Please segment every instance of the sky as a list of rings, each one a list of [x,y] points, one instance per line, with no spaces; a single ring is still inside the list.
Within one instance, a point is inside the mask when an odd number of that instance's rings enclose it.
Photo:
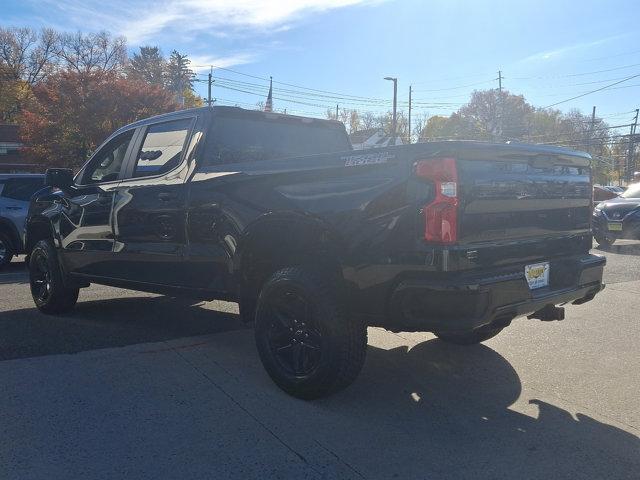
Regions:
[[[296,114],[322,116],[328,108],[345,108],[378,113],[390,110],[393,87],[384,77],[397,77],[399,109],[406,111],[410,84],[413,88],[414,116],[448,114],[467,101],[473,89],[498,88],[498,71],[502,71],[504,89],[522,95],[536,107],[553,106],[564,111],[578,109],[590,115],[592,106],[610,124],[628,124],[640,103],[640,0],[537,0],[533,1],[449,0],[304,0],[292,1],[224,0],[111,0],[3,0],[0,4],[1,26],[47,26],[66,31],[107,31],[127,37],[130,53],[145,45],[159,46],[166,55],[174,49],[187,54],[203,82],[213,64],[213,96],[219,104],[235,104],[250,108],[267,97],[269,75],[274,79],[274,108]],[[206,83],[198,82],[195,89],[206,97]],[[567,101],[572,98],[603,87],[601,91]]]

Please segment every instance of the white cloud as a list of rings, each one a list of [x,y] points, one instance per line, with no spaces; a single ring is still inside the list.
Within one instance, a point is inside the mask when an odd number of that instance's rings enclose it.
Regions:
[[[614,40],[617,40],[627,35],[626,34],[622,34],[595,40],[596,41],[582,42],[565,46],[552,50],[538,52],[528,56],[518,61],[519,64],[559,59],[563,57],[567,54],[576,52],[577,51],[585,50],[602,45]]]
[[[196,72],[200,73],[204,72],[204,73],[208,72],[211,66],[221,68],[225,68],[250,63],[256,58],[256,54],[252,53],[239,53],[239,54],[217,57],[219,56],[210,56],[190,55],[189,57],[191,61],[191,69]]]
[[[119,34],[125,35],[131,44],[139,44],[152,40],[166,31],[183,32],[187,34],[218,30],[225,34],[230,31],[245,30],[268,30],[275,31],[289,28],[290,24],[306,16],[353,5],[378,3],[382,0],[275,0],[271,1],[259,0],[161,0],[153,2],[143,1],[113,0],[106,6],[103,0],[46,0],[50,8],[63,11],[74,28],[106,29]]]
[[[196,46],[202,43],[202,38],[225,38],[240,35],[247,38],[254,34],[275,34],[289,30],[304,18],[332,10],[350,6],[380,3],[387,0],[170,0],[112,0],[106,4],[101,0],[28,0],[51,12],[48,18],[59,23],[64,19],[64,28],[70,30],[107,30],[118,35],[124,35],[132,47],[148,44],[162,44],[173,39],[186,40]],[[193,65],[214,65],[226,67],[252,62],[259,54],[255,50],[222,56],[209,55],[199,56],[196,49],[189,54]]]

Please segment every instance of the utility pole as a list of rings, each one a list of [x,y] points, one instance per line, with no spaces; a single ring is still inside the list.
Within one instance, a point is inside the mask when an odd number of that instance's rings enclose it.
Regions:
[[[591,155],[592,151],[592,148],[593,134],[595,127],[596,106],[593,106],[591,120],[590,124],[588,141],[587,143],[588,147],[588,151]]]
[[[634,139],[637,126],[640,109],[635,109],[635,115],[634,122],[631,126],[630,131],[628,152],[627,159],[625,176],[628,182],[632,179],[634,168],[634,153],[635,147],[634,143],[635,137]]]
[[[213,81],[212,76],[212,72],[213,68],[211,66],[210,72],[208,75],[208,98],[207,103],[210,108],[212,105],[212,85]]]
[[[498,114],[497,123],[497,136],[500,140],[502,138],[503,124],[502,126],[503,118],[503,113],[504,109],[503,106],[502,83],[503,75],[502,77],[501,69],[498,72],[498,88],[499,92],[498,101],[498,109],[497,116]]]
[[[336,121],[338,121],[339,115],[339,104],[336,104]]]
[[[394,86],[393,103],[392,126],[392,145],[396,144],[397,120],[397,78],[393,77],[385,77],[384,79],[389,81],[393,81]]]
[[[411,120],[412,100],[412,87],[410,84],[409,91],[409,97],[408,118],[408,143],[410,144],[412,143],[411,134]]]

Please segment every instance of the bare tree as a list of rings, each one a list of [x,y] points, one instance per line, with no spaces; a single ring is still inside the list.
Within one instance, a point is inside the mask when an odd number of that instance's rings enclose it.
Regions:
[[[360,116],[360,129],[365,130],[375,128],[382,128],[382,123],[380,117],[376,115],[371,112],[366,112]]]
[[[78,32],[74,34],[63,34],[59,36],[57,54],[67,69],[74,70],[81,74],[95,71],[113,72],[122,70],[125,66],[127,57],[126,40],[123,36],[115,37],[105,31],[101,32],[85,34]]]
[[[45,78],[54,68],[57,35],[53,29],[43,29],[39,31],[30,28],[0,27],[0,65],[3,77],[1,80],[23,81],[33,85]]]

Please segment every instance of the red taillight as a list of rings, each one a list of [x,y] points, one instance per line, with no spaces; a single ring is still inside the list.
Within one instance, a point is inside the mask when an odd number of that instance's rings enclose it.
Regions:
[[[434,186],[435,196],[433,200],[423,207],[425,226],[424,237],[425,241],[447,244],[455,243],[457,239],[458,196],[457,195],[458,179],[456,162],[455,158],[435,158],[416,162],[415,169],[416,175],[420,178],[433,182]]]

